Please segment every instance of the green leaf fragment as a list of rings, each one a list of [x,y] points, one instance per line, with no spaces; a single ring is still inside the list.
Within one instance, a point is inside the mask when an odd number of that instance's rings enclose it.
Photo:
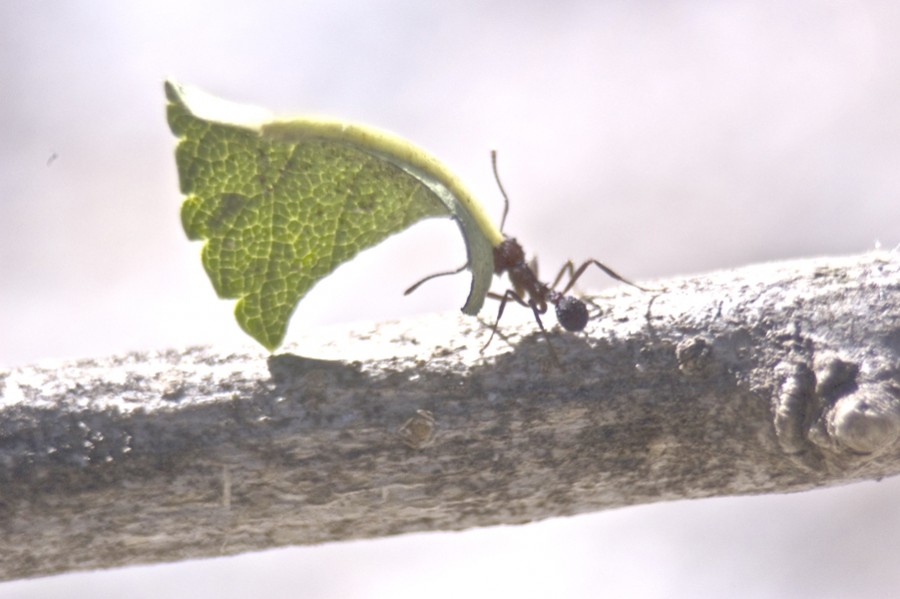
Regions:
[[[180,215],[189,240],[207,240],[202,251],[202,262],[219,297],[238,299],[235,309],[237,321],[245,331],[271,351],[282,343],[290,316],[300,300],[316,282],[361,251],[423,219],[448,215],[457,219],[466,240],[473,283],[464,311],[474,315],[482,306],[493,272],[492,247],[503,238],[470,195],[440,163],[402,139],[364,126],[312,119],[276,120],[263,110],[228,103],[167,81],[168,119],[173,133],[180,138],[176,153],[181,190],[186,195]]]

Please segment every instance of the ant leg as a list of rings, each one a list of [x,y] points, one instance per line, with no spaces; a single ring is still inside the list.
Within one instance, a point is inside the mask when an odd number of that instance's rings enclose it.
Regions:
[[[571,260],[567,260],[567,261],[562,267],[559,271],[554,280],[550,288],[555,290],[557,286],[562,279],[567,272],[569,277],[570,282],[574,277],[575,270],[573,262]]]
[[[492,328],[492,332],[488,340],[482,348],[482,352],[488,347],[498,330],[498,325],[508,301],[511,299],[523,306],[531,308],[538,326],[546,341],[550,353],[555,363],[562,369],[562,364],[553,346],[548,333],[543,324],[541,319],[540,314],[546,312],[546,305],[541,310],[541,306],[532,301],[526,302],[513,290],[507,290],[502,296],[492,293],[488,296],[500,300],[497,318]]]
[[[537,256],[533,256],[531,260],[527,263],[529,268],[535,276],[536,279],[539,279],[538,274],[539,276],[538,265],[538,260]]]
[[[589,259],[578,268],[572,271],[573,265],[570,261],[566,263],[561,270],[554,283],[554,288],[564,274],[568,270],[571,272],[570,279],[568,283],[560,293],[564,295],[568,293],[590,265],[595,265],[601,269],[605,274],[614,279],[643,291],[652,291],[634,283],[620,275],[602,263],[594,259]]]
[[[491,342],[497,332],[499,323],[507,303],[509,299],[513,299],[524,306],[528,306],[514,290],[507,290],[501,297],[496,294],[488,294],[492,297],[500,300],[500,302],[497,317],[493,325],[491,334],[488,340],[482,348],[481,353],[485,350]]]
[[[430,280],[438,277],[457,274],[463,271],[468,267],[468,263],[455,270],[436,273],[430,275],[420,280],[405,291],[403,295],[408,295],[415,291],[419,287],[424,283]]]
[[[538,305],[533,302],[528,302],[532,310],[537,323],[546,341],[550,353],[557,366],[563,369],[562,364],[554,348],[548,333],[545,328],[540,317],[541,310],[540,312]],[[546,307],[544,311],[546,313]]]

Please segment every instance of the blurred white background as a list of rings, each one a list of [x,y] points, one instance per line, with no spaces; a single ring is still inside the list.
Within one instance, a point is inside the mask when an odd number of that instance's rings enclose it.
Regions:
[[[503,2],[329,1],[188,2],[171,0],[58,2],[6,0],[0,11],[0,366],[190,344],[249,345],[225,302],[216,299],[199,262],[199,245],[187,242],[180,228],[173,139],[165,122],[162,80],[169,76],[227,98],[286,112],[316,112],[365,122],[400,133],[432,151],[461,176],[499,219],[502,205],[490,174],[489,149],[498,148],[501,172],[513,204],[506,229],[539,256],[546,273],[568,258],[597,257],[631,278],[647,279],[777,259],[857,252],[900,244],[900,6],[891,0],[833,2],[754,0],[722,2],[507,1]],[[900,479],[789,496],[718,499],[643,506],[522,526],[287,549],[229,558],[86,573],[0,584],[0,598],[146,598],[517,597],[888,597],[900,587]],[[432,220],[398,236],[343,267],[307,296],[293,319],[287,340],[298,340],[310,326],[460,309],[468,289],[467,277],[443,278],[404,298],[401,291],[423,275],[460,265],[465,253],[454,224]],[[583,278],[586,289],[608,283],[598,274]]]

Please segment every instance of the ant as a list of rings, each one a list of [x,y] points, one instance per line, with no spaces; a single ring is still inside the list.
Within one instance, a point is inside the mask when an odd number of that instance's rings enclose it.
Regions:
[[[556,362],[559,362],[541,318],[548,310],[550,305],[554,306],[558,322],[566,330],[576,332],[584,330],[590,317],[584,301],[568,294],[582,275],[591,265],[595,265],[612,278],[644,291],[648,290],[626,279],[596,259],[588,259],[576,269],[571,259],[562,267],[551,286],[538,280],[536,263],[526,263],[524,250],[517,240],[504,234],[504,240],[493,248],[494,272],[497,276],[507,273],[513,289],[507,289],[502,295],[491,292],[487,296],[500,302],[497,317],[493,324],[491,334],[481,351],[485,350],[493,339],[507,304],[511,300],[531,310]],[[504,208],[500,229],[502,233],[509,210],[509,199],[498,174],[496,152],[492,149],[491,158],[494,177],[504,199]],[[467,264],[459,269],[430,275],[406,290],[405,294],[411,293],[423,283],[434,277],[458,273],[465,269]],[[569,281],[561,291],[555,290],[567,272]]]

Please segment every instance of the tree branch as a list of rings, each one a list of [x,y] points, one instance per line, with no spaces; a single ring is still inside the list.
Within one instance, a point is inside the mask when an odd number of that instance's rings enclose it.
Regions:
[[[523,522],[614,507],[681,498],[794,491],[900,473],[900,258],[882,251],[855,257],[771,264],[665,282],[665,290],[649,294],[623,286],[594,300],[603,314],[591,322],[586,335],[549,332],[562,368],[553,360],[528,311],[510,308],[488,352],[478,353],[490,330],[473,318],[449,315],[326,332],[302,346],[307,358],[292,354],[227,353],[201,348],[18,368],[0,374],[0,578],[9,579],[76,570],[238,553],[286,545]]]

